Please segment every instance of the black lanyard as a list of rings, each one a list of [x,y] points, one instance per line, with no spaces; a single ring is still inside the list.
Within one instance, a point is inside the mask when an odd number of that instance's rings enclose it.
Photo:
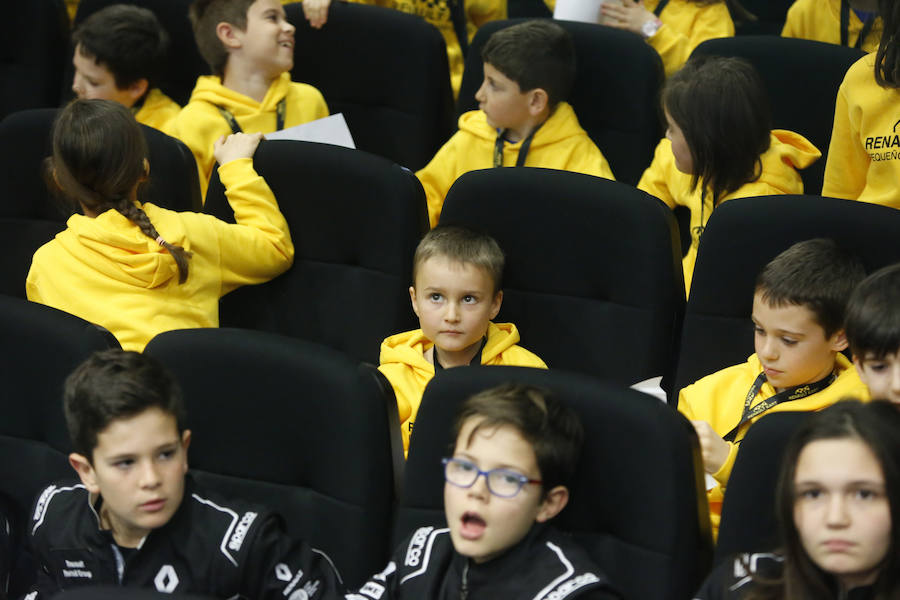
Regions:
[[[700,224],[692,229],[692,232],[696,234],[699,242],[700,235],[701,237],[705,229],[704,217],[705,207],[705,200],[707,192],[705,186],[701,190]],[[714,195],[712,200],[713,208],[714,210],[716,203],[716,196]]]
[[[840,28],[841,46],[849,46],[849,33],[850,11],[849,0],[841,0],[840,23]],[[871,31],[877,16],[873,14],[868,17],[864,22],[854,47],[858,49],[862,49],[862,43]]]
[[[660,1],[657,6],[654,10],[654,14],[658,17],[659,17],[661,13],[669,2],[669,0],[660,0]]]
[[[215,106],[218,110],[230,127],[233,133],[241,133],[242,129],[231,112],[225,108],[220,106]],[[276,131],[282,130],[284,127],[286,108],[286,99],[282,98],[276,106]]]
[[[482,338],[478,351],[469,364],[470,366],[475,365],[481,365],[482,352],[487,340],[486,338]],[[436,371],[445,369],[438,359],[438,350],[437,346],[433,346],[433,356],[434,370]]]
[[[837,376],[832,372],[826,377],[816,382],[799,386],[788,388],[761,402],[751,409],[751,405],[766,379],[765,373],[761,372],[758,376],[747,393],[741,419],[737,425],[722,438],[726,441],[733,442],[739,430],[744,424],[780,403],[802,399],[823,390],[833,383]]]
[[[535,134],[540,127],[540,125],[534,128],[524,140],[519,150],[515,166],[520,167],[524,166],[530,147],[533,138]],[[497,137],[495,143],[493,158],[493,167],[502,167],[503,156],[504,134],[504,130],[498,130]]]

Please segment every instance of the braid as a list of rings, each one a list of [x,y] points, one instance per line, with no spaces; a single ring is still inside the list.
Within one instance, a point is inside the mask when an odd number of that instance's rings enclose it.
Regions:
[[[179,272],[179,284],[184,283],[187,279],[189,267],[188,260],[193,254],[180,246],[171,244],[162,238],[146,214],[142,209],[126,198],[113,203],[113,207],[120,213],[140,228],[141,232],[158,243],[168,251],[174,259]]]

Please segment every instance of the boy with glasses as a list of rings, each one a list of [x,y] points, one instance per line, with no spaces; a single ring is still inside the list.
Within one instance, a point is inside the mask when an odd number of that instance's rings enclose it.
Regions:
[[[476,394],[462,404],[455,423],[455,446],[452,457],[443,459],[446,483],[444,494],[447,528],[422,527],[400,546],[384,571],[372,577],[359,591],[346,597],[352,600],[415,598],[446,599],[455,598],[572,598],[606,600],[621,598],[582,548],[547,523],[563,509],[570,498],[567,483],[571,480],[580,453],[583,431],[578,416],[545,391],[529,386],[509,384]]]

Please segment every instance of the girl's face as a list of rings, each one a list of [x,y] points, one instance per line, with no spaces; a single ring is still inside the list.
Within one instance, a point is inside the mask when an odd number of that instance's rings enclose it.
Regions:
[[[693,174],[693,161],[690,150],[681,129],[671,116],[667,110],[664,111],[667,124],[666,138],[671,142],[676,168],[681,172],[689,175]]]
[[[798,458],[794,480],[794,521],[802,546],[812,561],[823,570],[835,576],[845,589],[873,583],[877,577],[879,568],[891,545],[891,525],[890,507],[881,466],[869,447],[858,438],[837,438],[812,441],[803,448]]]

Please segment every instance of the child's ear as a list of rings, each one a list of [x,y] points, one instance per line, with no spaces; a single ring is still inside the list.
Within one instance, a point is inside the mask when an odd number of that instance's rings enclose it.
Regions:
[[[96,475],[93,467],[88,459],[84,455],[77,453],[71,453],[68,458],[70,464],[78,474],[81,481],[90,493],[95,494],[99,493],[99,487],[96,480]]]
[[[842,329],[833,334],[830,340],[831,349],[837,352],[842,351],[848,347],[848,341],[846,337],[845,331]]]
[[[529,96],[528,108],[529,112],[532,116],[537,116],[544,112],[547,108],[549,104],[549,97],[546,91],[541,88],[536,88],[528,92]]]
[[[147,78],[141,78],[129,85],[124,90],[134,103],[147,92],[149,84]]]
[[[230,23],[224,21],[217,24],[215,31],[218,38],[227,49],[238,49],[243,45],[238,34],[242,31]]]
[[[569,491],[567,487],[561,485],[553,488],[547,492],[540,508],[536,516],[535,521],[540,523],[545,522],[553,518],[561,512],[568,502],[569,498]]]
[[[420,317],[419,312],[417,304],[417,299],[415,290],[414,286],[410,286],[409,291],[411,302],[412,308],[417,317]]]
[[[503,294],[502,290],[498,290],[495,295],[492,302],[490,314],[489,319],[493,320],[498,314],[502,304]]]
[[[182,449],[184,453],[184,470],[186,474],[188,467],[187,452],[190,444],[191,438],[191,431],[187,429],[182,432]]]

